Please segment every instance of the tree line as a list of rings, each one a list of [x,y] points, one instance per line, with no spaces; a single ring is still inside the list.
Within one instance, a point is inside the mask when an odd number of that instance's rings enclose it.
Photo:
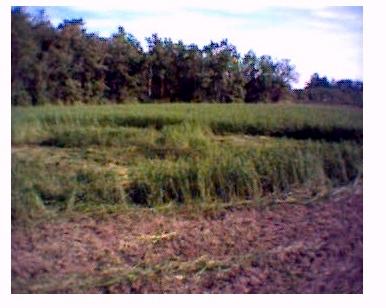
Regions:
[[[194,44],[186,45],[182,41],[174,42],[168,38],[160,38],[156,33],[146,39],[148,47],[145,52],[139,41],[122,27],[118,27],[118,31],[107,38],[101,37],[93,33],[87,33],[82,19],[64,20],[58,27],[54,27],[45,16],[43,11],[38,17],[30,17],[22,7],[12,8],[11,31],[11,69],[12,105],[37,105],[49,103],[72,104],[76,102],[93,103],[123,102],[131,100],[150,101],[221,102],[225,103],[238,101],[255,102],[275,102],[287,97],[294,97],[290,84],[298,78],[294,67],[289,60],[275,60],[266,55],[258,57],[252,50],[241,57],[235,46],[225,39],[219,42],[211,42],[202,48]]]
[[[350,105],[361,107],[363,106],[363,81],[354,81],[349,79],[337,80],[328,80],[327,77],[321,77],[316,73],[312,75],[310,80],[304,89],[296,90],[293,91],[293,95],[296,100],[302,102],[312,102],[333,104]]]

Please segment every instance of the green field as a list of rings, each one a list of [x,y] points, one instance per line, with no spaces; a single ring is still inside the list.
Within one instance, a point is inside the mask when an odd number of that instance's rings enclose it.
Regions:
[[[113,106],[55,106],[12,108],[12,219],[16,221],[53,213],[72,211],[91,211],[100,208],[113,210],[119,208],[177,206],[235,202],[248,200],[257,201],[268,194],[285,193],[304,188],[315,193],[352,182],[362,176],[362,110],[354,108],[281,104],[272,105],[222,104],[133,104]]]

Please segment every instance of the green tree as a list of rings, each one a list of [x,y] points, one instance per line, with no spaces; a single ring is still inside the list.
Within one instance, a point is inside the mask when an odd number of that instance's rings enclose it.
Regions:
[[[270,56],[264,55],[260,57],[256,56],[253,51],[249,51],[244,57],[242,67],[243,73],[246,83],[245,88],[246,92],[245,99],[248,102],[271,101],[275,102],[278,101],[288,94],[290,89],[290,83],[297,80],[297,75],[293,66],[290,65],[289,60],[285,59],[280,61],[275,62]]]
[[[126,33],[123,27],[119,27],[117,33],[112,36],[108,41],[107,54],[104,63],[106,67],[106,77],[105,81],[107,86],[106,93],[107,98],[121,102],[127,99],[137,98],[143,93],[145,85],[141,73],[144,67],[144,55],[139,43],[131,34]]]
[[[121,102],[136,99],[143,101],[150,99],[174,101],[200,101],[229,102],[245,100],[249,102],[268,101],[279,101],[289,92],[291,82],[297,79],[295,71],[289,60],[274,61],[270,56],[257,57],[251,50],[241,60],[236,48],[225,39],[220,42],[212,42],[200,49],[196,44],[186,45],[181,41],[174,42],[169,38],[160,38],[156,33],[147,39],[148,51],[144,52],[138,40],[121,26],[110,38],[102,38],[97,35],[87,33],[82,19],[65,20],[55,29],[43,13],[33,19],[21,8],[12,8],[12,104],[17,105],[41,104],[46,102],[71,104],[75,102],[91,103],[105,101]],[[354,97],[361,85],[342,81],[330,85]],[[327,81],[314,74],[308,87],[315,88]]]
[[[11,47],[12,51],[11,56],[11,93],[12,104],[17,105],[28,105],[37,103],[36,84],[36,74],[39,65],[38,58],[39,47],[35,39],[34,32],[30,18],[23,8],[17,7],[12,9],[11,30]]]
[[[244,95],[243,90],[243,82],[242,75],[239,64],[239,55],[235,46],[228,43],[228,40],[223,40],[219,43],[212,42],[208,45],[204,46],[203,51],[203,71],[201,75],[202,80],[201,85],[202,86],[205,98],[212,101],[229,102],[242,99]]]

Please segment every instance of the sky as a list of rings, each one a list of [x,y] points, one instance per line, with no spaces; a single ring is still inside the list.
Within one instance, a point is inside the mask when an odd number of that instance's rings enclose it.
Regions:
[[[165,1],[161,5],[145,0],[132,2],[130,7],[112,6],[63,6],[29,7],[29,12],[33,14],[43,9],[52,23],[56,26],[65,19],[83,18],[87,31],[97,33],[101,36],[108,36],[117,31],[118,26],[123,26],[126,31],[134,35],[146,50],[145,38],[156,32],[161,37],[167,37],[176,41],[181,39],[185,44],[196,43],[200,48],[212,41],[219,41],[226,38],[235,46],[242,56],[249,50],[253,50],[258,56],[269,55],[276,59],[290,59],[299,74],[298,82],[292,84],[296,88],[302,88],[314,72],[332,79],[346,79],[363,80],[363,71],[362,67],[363,57],[363,17],[362,7],[356,6],[313,7],[297,6],[288,7],[280,6],[272,7],[259,5],[259,2],[248,2],[247,6],[242,0],[227,2],[221,7],[210,1],[181,2],[177,1]]]

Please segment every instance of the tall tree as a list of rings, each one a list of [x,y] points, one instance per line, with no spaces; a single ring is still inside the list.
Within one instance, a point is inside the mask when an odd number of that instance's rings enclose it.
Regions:
[[[278,101],[286,95],[290,88],[290,83],[297,80],[297,75],[293,66],[290,65],[289,60],[285,59],[280,61],[275,62],[270,56],[264,55],[260,57],[256,56],[253,51],[249,51],[244,57],[243,62],[243,72],[246,83],[245,87],[246,91],[245,99],[247,102],[270,101]]]
[[[36,90],[35,88],[36,82],[35,74],[38,70],[38,58],[39,46],[35,40],[33,28],[30,21],[30,17],[23,8],[17,7],[12,9],[11,30],[11,46],[12,50],[11,57],[11,79],[12,103],[15,105],[24,105],[35,104],[37,103]]]
[[[104,63],[106,67],[106,85],[107,87],[106,94],[108,98],[121,102],[129,98],[133,99],[139,97],[143,91],[144,84],[141,75],[144,64],[144,55],[138,41],[130,34],[126,33],[123,27],[119,27],[117,31],[108,42],[107,54]]]
[[[203,61],[204,63],[202,75],[202,86],[205,94],[205,98],[212,101],[228,102],[244,98],[243,97],[243,90],[242,75],[238,63],[239,55],[235,46],[228,43],[228,40],[222,40],[220,43],[212,42],[208,45],[204,46],[203,51]]]
[[[278,101],[288,93],[292,81],[296,79],[294,68],[287,60],[275,61],[269,56],[257,57],[251,50],[241,59],[236,47],[225,39],[219,42],[212,42],[200,49],[196,44],[186,45],[181,41],[174,42],[169,38],[160,38],[156,33],[147,39],[148,51],[144,52],[138,40],[122,27],[108,38],[102,38],[92,33],[87,33],[82,19],[64,20],[57,28],[53,27],[43,13],[32,19],[23,8],[12,8],[12,104],[17,105],[41,104],[46,102],[70,104],[77,102],[90,103],[104,101],[120,102],[138,99],[142,101],[150,99],[173,101],[198,101],[229,102],[245,100],[250,102],[269,101]],[[341,81],[331,86],[347,92],[362,85]],[[310,87],[318,86],[328,81],[316,75],[311,79]]]

